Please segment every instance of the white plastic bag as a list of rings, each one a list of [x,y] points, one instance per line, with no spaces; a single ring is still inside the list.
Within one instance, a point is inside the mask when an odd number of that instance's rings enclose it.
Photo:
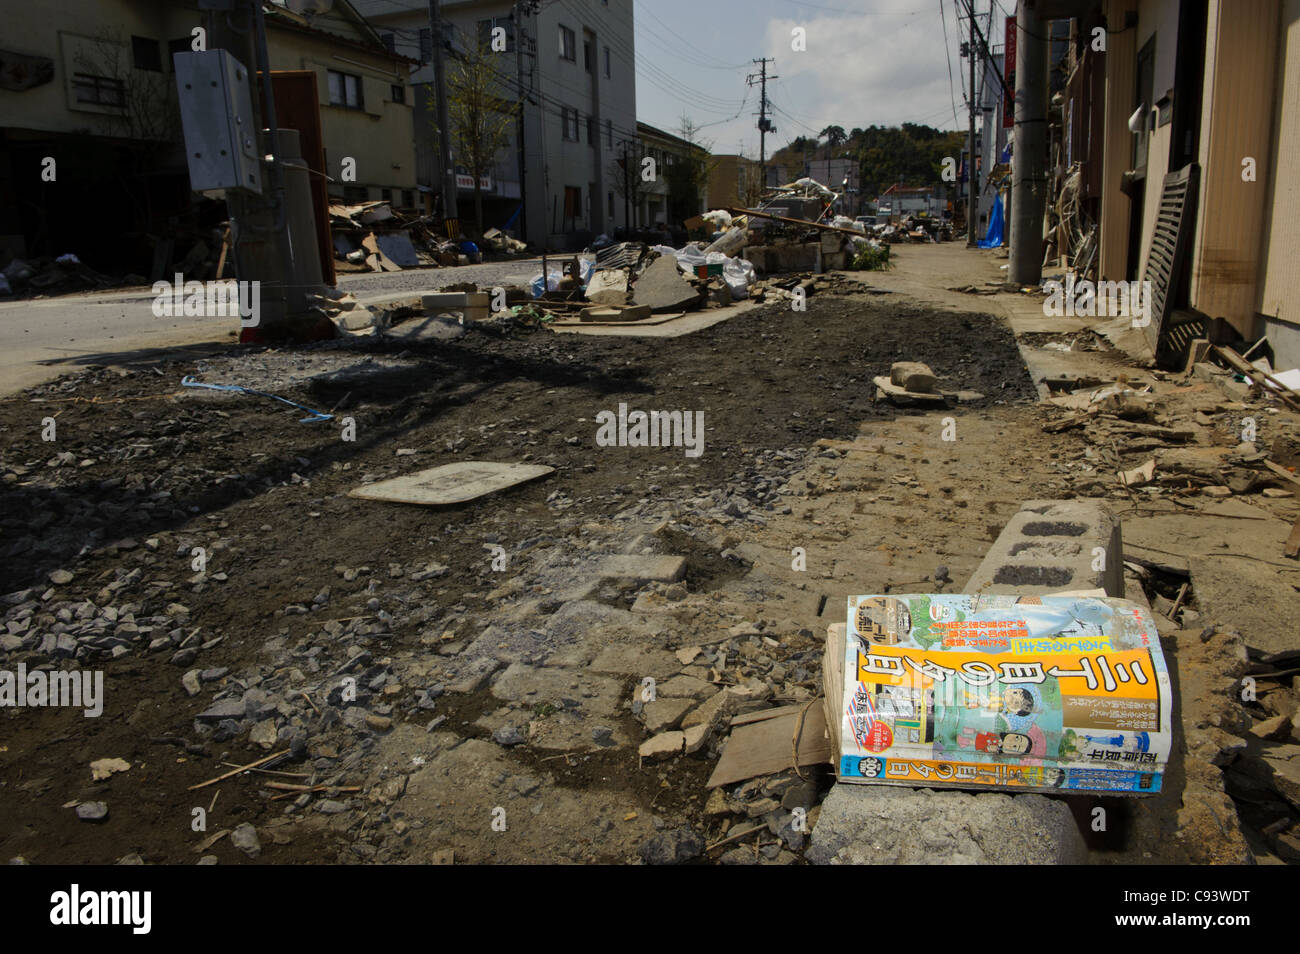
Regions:
[[[740,300],[748,297],[750,287],[756,279],[756,273],[753,264],[746,259],[733,258],[727,259],[723,267],[723,280],[731,291],[733,299]]]

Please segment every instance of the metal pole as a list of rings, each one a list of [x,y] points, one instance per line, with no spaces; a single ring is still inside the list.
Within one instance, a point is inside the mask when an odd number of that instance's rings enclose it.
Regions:
[[[450,142],[449,117],[443,60],[442,23],[440,13],[440,0],[429,0],[430,26],[435,89],[437,104],[443,187],[444,219],[458,226],[458,201],[456,180]],[[449,234],[449,238],[457,237]]]
[[[976,53],[975,36],[975,20],[973,4],[968,4],[969,28],[968,58],[969,64],[969,129],[967,175],[967,247],[976,247],[976,205],[977,179],[975,157],[976,101],[975,78]]]
[[[519,233],[527,241],[527,207],[525,141],[525,126],[524,107],[527,100],[523,80],[523,61],[522,56],[523,34],[523,3],[519,0],[515,0],[514,9],[514,21],[517,82],[519,86],[517,131],[517,155],[520,195],[520,212]]]
[[[1013,157],[1012,209],[1013,218],[1008,272],[1011,281],[1024,285],[1036,285],[1041,281],[1043,250],[1043,219],[1047,177],[1047,85],[1048,40],[1044,20],[1039,17],[1033,0],[1020,0],[1017,10],[1016,32],[1015,147]]]

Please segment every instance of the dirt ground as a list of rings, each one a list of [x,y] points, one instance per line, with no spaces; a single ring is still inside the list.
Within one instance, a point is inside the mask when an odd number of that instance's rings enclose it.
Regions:
[[[798,779],[748,783],[728,792],[721,808],[703,785],[725,737],[690,756],[643,764],[636,751],[648,732],[635,691],[648,675],[661,682],[666,703],[732,684],[766,703],[806,702],[819,692],[821,637],[849,594],[929,581],[941,565],[962,582],[1023,500],[1095,493],[1094,442],[1083,429],[1053,434],[1010,324],[978,298],[919,297],[870,278],[871,290],[841,284],[810,297],[805,313],[770,304],[681,339],[598,338],[486,323],[449,342],[397,346],[363,338],[279,352],[248,350],[143,369],[96,368],[0,401],[0,605],[8,635],[0,660],[104,671],[103,716],[56,708],[0,712],[0,852],[36,863],[192,863],[204,855],[221,863],[637,861],[648,843],[690,829],[710,844],[798,792]],[[1223,852],[1185,844],[1203,823],[1180,796],[1120,813],[1130,821],[1094,846],[1100,860],[1240,860],[1249,855],[1211,753],[1183,773],[1211,794]],[[548,477],[453,508],[411,507],[348,497],[357,485],[458,460],[526,461],[556,468]],[[629,409],[703,412],[705,449],[598,447],[597,413]],[[1185,618],[1183,633],[1215,708],[1198,721],[1251,720],[1228,698],[1249,660],[1240,636],[1201,638]],[[941,411],[903,410],[875,401],[871,379],[899,360],[925,360],[945,387],[982,396]],[[602,567],[611,554],[683,554],[686,576],[677,582],[616,579]],[[324,423],[266,397],[180,387],[184,376],[264,390],[336,416]],[[797,863],[798,842],[779,838],[705,858]],[[291,754],[271,769],[193,787],[284,749]],[[93,782],[91,761],[124,758],[130,770]],[[110,814],[99,824],[77,820],[75,805],[105,801]],[[1151,578],[1148,593],[1173,597],[1178,578]],[[867,440],[872,454],[817,444],[825,440]],[[233,844],[243,823],[255,828],[260,850]],[[1269,499],[1269,519],[1294,516],[1293,501]],[[1256,828],[1293,809],[1274,796]],[[802,798],[810,808],[830,782],[822,772]],[[807,551],[807,570],[791,568],[792,548]],[[266,785],[322,786],[312,793]],[[1276,850],[1256,836],[1256,856]]]

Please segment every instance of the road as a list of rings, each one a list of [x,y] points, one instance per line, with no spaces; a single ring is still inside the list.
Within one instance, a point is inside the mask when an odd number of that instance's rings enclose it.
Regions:
[[[237,339],[237,324],[228,318],[193,317],[159,318],[152,313],[153,293],[144,286],[120,291],[81,293],[42,299],[0,302],[0,395],[36,385],[83,366],[130,362],[143,363],[175,356],[178,349],[211,350],[228,346]],[[352,294],[363,304],[430,291],[457,282],[473,281],[485,286],[528,283],[540,269],[540,259],[522,259],[447,268],[410,269],[397,273],[340,275],[338,287]]]

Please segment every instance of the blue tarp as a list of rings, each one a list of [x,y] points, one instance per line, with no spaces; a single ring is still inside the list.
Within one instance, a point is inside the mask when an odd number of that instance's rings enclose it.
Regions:
[[[994,248],[1003,246],[1003,231],[1004,223],[1002,198],[1000,194],[996,199],[990,217],[989,225],[985,238],[976,244],[981,248]]]

